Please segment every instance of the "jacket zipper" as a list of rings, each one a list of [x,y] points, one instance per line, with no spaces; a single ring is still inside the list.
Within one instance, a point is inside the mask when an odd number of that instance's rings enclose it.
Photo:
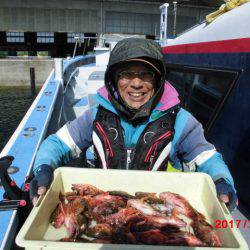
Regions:
[[[132,149],[127,149],[127,155],[126,168],[128,170],[132,160],[131,161],[131,157]]]

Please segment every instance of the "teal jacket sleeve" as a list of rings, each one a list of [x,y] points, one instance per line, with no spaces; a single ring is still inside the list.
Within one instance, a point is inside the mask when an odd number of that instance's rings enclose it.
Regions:
[[[71,159],[71,150],[55,133],[44,140],[39,149],[36,157],[34,165],[33,170],[35,174],[39,166],[45,164],[49,165],[54,169],[55,169],[60,166],[67,164]]]
[[[64,125],[62,128],[58,130],[56,134],[51,135],[43,141],[37,153],[33,169],[35,174],[40,165],[44,164],[49,165],[54,169],[61,166],[65,165],[71,161],[69,160],[79,157],[82,152],[92,145],[92,137],[93,121],[92,110],[87,110],[83,115],[76,119]]]
[[[199,165],[197,169],[199,172],[203,172],[208,174],[211,176],[214,181],[218,180],[222,178],[226,180],[225,181],[233,187],[235,191],[236,191],[234,187],[234,181],[230,172],[228,168],[223,159],[221,154],[217,152],[215,152],[212,156],[203,163]]]

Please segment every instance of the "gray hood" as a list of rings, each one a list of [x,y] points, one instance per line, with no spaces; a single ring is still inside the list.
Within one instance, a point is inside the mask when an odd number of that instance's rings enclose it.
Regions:
[[[164,88],[164,84],[166,75],[165,64],[161,48],[159,44],[152,40],[140,38],[127,38],[119,41],[111,52],[109,61],[105,75],[105,85],[108,91],[110,100],[118,112],[126,119],[133,123],[137,123],[142,122],[148,118],[156,105],[159,101],[162,95]],[[153,64],[161,73],[157,79],[155,94],[150,99],[150,100],[138,109],[132,109],[128,107],[120,97],[116,86],[117,84],[115,78],[116,72],[123,66],[128,62],[125,61],[134,58],[141,58],[146,60]]]

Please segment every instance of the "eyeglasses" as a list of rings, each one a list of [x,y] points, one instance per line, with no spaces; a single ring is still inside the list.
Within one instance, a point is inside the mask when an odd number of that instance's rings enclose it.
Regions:
[[[120,78],[127,80],[133,80],[135,78],[140,78],[142,81],[149,82],[153,80],[155,75],[152,71],[142,71],[138,72],[130,71],[124,71],[119,74],[119,78],[122,79]]]

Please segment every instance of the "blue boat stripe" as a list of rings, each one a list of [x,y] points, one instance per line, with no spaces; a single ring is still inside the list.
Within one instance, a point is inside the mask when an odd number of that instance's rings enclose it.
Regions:
[[[35,100],[28,112],[31,112],[27,120],[23,120],[20,124],[24,124],[15,140],[11,146],[8,150],[3,149],[2,153],[5,155],[13,155],[15,158],[12,165],[20,167],[18,172],[12,176],[18,186],[22,187],[26,176],[30,170],[39,144],[42,140],[46,132],[47,126],[47,122],[50,118],[56,98],[58,92],[61,86],[61,82],[54,80],[54,76],[52,73],[47,80],[37,97],[38,102]],[[14,212],[1,212],[1,216],[3,216],[4,220],[1,219],[0,236],[0,249],[5,249],[6,245],[7,246],[11,236],[8,236],[8,230],[12,227],[11,218]],[[2,197],[4,190],[0,188],[0,196]]]

